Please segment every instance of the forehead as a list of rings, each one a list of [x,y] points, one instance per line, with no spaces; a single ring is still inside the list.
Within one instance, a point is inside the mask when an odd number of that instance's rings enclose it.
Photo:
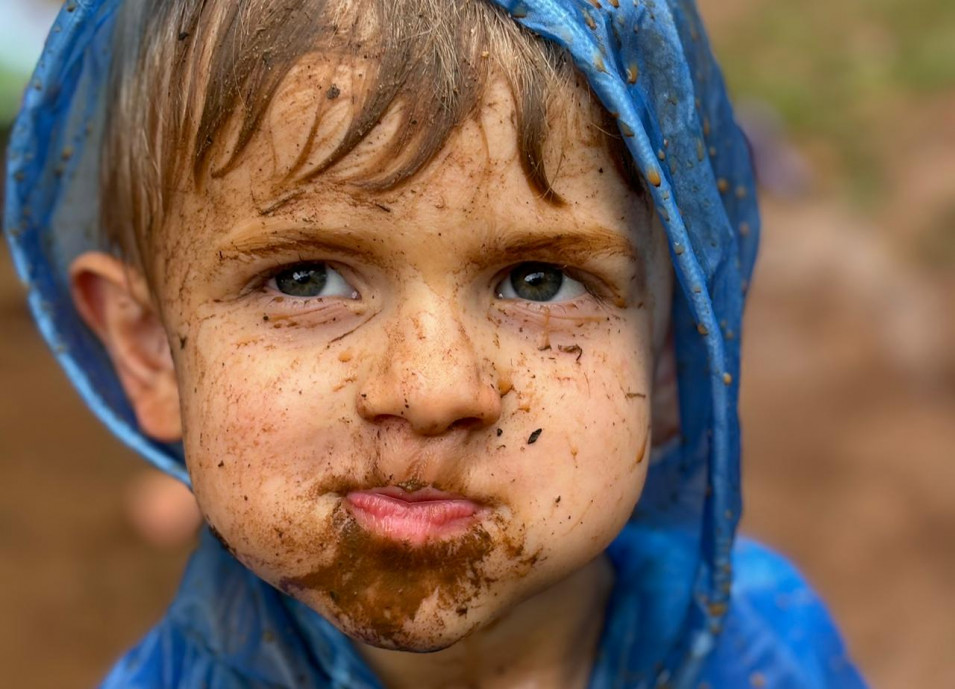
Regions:
[[[377,92],[386,89],[387,76],[381,74],[377,59],[346,55],[310,53],[300,60],[283,80],[241,160],[253,159],[258,178],[279,195],[300,181],[320,178],[330,182],[353,182],[353,188],[378,188],[382,175],[404,163],[421,149],[432,125],[438,129],[450,119],[446,112],[420,112],[415,106],[431,94],[418,92],[425,87],[411,79],[398,93],[381,97],[388,107],[378,115]],[[515,86],[497,69],[490,72],[485,83],[467,86],[476,96],[474,105],[465,109],[443,145],[444,153],[483,145],[487,164],[516,155],[521,123],[539,119],[543,126],[537,138],[544,142],[547,168],[556,168],[566,156],[560,152],[578,146],[595,147],[608,144],[604,111],[592,96],[583,77],[552,74],[544,92],[531,97],[521,92],[521,107],[516,107],[513,94]],[[223,137],[232,144],[220,147],[213,169],[221,168],[232,159],[239,122],[237,117]],[[351,152],[340,160],[337,156],[342,149]]]
[[[523,225],[537,227],[542,237],[567,230],[569,225],[643,230],[649,228],[648,211],[643,195],[630,189],[608,152],[601,110],[586,87],[572,82],[555,85],[542,159],[554,190],[565,200],[562,205],[546,200],[532,188],[520,159],[516,110],[511,90],[503,78],[491,78],[473,115],[457,128],[429,165],[395,188],[377,189],[368,181],[395,164],[394,158],[407,154],[400,125],[402,101],[373,126],[361,143],[339,163],[311,178],[296,173],[318,167],[341,145],[351,123],[370,67],[359,59],[347,65],[315,55],[295,67],[283,83],[257,133],[235,167],[195,188],[182,189],[179,220],[170,230],[173,246],[230,244],[235,230],[244,236],[285,224],[314,224],[317,219],[343,226],[358,222],[367,234],[375,228],[422,220],[450,229],[465,226],[486,231]],[[219,156],[227,159],[230,147],[224,146]],[[197,214],[205,217],[205,222],[193,222]]]

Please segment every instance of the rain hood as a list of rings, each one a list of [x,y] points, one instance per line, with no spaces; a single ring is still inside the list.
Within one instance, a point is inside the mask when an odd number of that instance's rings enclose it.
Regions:
[[[618,126],[651,194],[667,236],[677,282],[673,311],[681,419],[681,439],[653,457],[644,493],[630,523],[608,550],[618,574],[591,683],[591,688],[709,687],[852,688],[862,686],[821,603],[787,563],[758,545],[734,540],[740,510],[740,435],[737,415],[741,318],[760,227],[747,142],[734,121],[723,82],[692,0],[494,0],[529,29],[566,49]],[[119,0],[68,0],[54,25],[11,136],[4,228],[39,328],[89,407],[119,438],[160,469],[188,483],[181,446],[153,442],[140,431],[106,353],[72,307],[66,269],[77,253],[98,247],[98,164],[112,27]],[[109,687],[379,687],[345,636],[313,612],[258,580],[205,533],[166,618],[119,663],[105,683]]]

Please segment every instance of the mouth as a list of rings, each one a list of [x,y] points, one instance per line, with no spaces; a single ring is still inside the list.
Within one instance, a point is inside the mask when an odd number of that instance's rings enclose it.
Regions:
[[[462,496],[448,493],[432,488],[424,488],[409,492],[394,485],[375,489],[351,491],[344,498],[345,504],[361,527],[381,537],[415,546],[423,545],[429,542],[450,539],[461,535],[469,530],[486,510],[481,504]]]

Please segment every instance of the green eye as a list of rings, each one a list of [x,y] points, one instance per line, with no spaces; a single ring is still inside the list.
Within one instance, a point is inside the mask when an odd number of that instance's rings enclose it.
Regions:
[[[564,280],[563,272],[553,266],[542,264],[527,263],[515,268],[509,276],[510,283],[516,295],[520,298],[535,301],[549,301],[559,292]]]
[[[581,283],[567,276],[562,268],[552,264],[529,262],[518,265],[512,269],[504,280],[498,285],[497,292],[499,298],[524,300],[538,302],[565,301],[574,298],[587,291]]]
[[[357,292],[349,286],[341,274],[322,262],[295,265],[276,273],[270,281],[270,286],[279,292],[289,296],[303,298],[314,298],[334,296],[341,296],[351,298],[357,298]]]
[[[327,268],[322,264],[310,264],[312,265],[298,266],[278,273],[275,277],[276,288],[285,295],[300,297],[316,297],[321,295],[327,282]]]

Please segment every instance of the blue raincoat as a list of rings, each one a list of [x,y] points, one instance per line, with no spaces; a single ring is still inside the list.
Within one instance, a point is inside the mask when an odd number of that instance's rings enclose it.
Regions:
[[[741,510],[738,425],[739,337],[744,298],[756,253],[759,222],[750,157],[692,0],[494,0],[529,29],[565,48],[619,126],[638,169],[642,172],[666,231],[678,285],[673,309],[682,431],[680,441],[653,458],[643,496],[630,523],[608,550],[617,574],[590,686],[594,689],[658,687],[732,689],[763,686],[778,689],[851,689],[863,687],[821,602],[790,565],[758,544],[733,538]],[[78,253],[98,246],[97,168],[111,32],[118,0],[68,0],[55,24],[13,130],[8,163],[4,227],[40,329],[91,409],[124,441],[159,468],[189,483],[180,446],[154,442],[141,433],[104,350],[73,310],[65,268]],[[204,533],[166,617],[110,672],[104,687],[172,687],[220,689],[280,687],[369,689],[381,686],[345,637],[317,614],[258,580]]]

